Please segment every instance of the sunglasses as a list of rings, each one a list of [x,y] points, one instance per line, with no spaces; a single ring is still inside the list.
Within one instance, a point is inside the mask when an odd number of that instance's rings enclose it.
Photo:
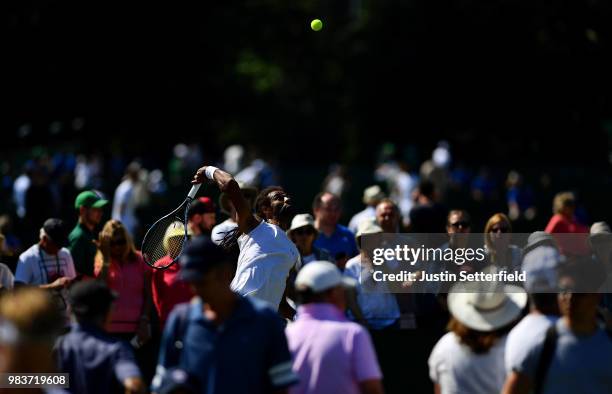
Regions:
[[[454,228],[468,228],[470,227],[470,223],[466,221],[457,221],[459,222],[450,223],[449,225]]]
[[[506,226],[495,226],[497,227],[492,227],[490,230],[491,233],[495,233],[499,232],[503,233],[507,233],[509,232],[509,228]]]
[[[125,238],[120,239],[112,240],[110,243],[111,246],[121,246],[126,245],[127,242]]]
[[[313,229],[309,227],[304,227],[306,228],[300,228],[293,230],[293,234],[298,235],[311,235],[315,233],[314,229]]]

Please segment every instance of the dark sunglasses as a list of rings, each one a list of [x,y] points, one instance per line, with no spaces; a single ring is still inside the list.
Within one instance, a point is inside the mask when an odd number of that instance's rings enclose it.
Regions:
[[[125,238],[120,239],[112,240],[110,244],[112,246],[121,246],[126,245],[127,242]]]
[[[470,223],[466,221],[457,221],[459,222],[451,223],[450,222],[450,226],[454,228],[468,228],[470,227]]]
[[[293,233],[296,235],[311,235],[315,233],[314,229],[313,229],[309,227],[303,227],[305,228],[300,228],[293,230]]]

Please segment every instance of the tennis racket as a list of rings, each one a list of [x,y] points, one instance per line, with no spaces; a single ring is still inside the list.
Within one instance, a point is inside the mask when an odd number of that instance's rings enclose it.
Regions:
[[[202,184],[194,184],[182,204],[171,212],[158,220],[147,230],[143,240],[141,249],[144,260],[150,267],[157,269],[165,269],[169,267],[177,261],[182,253],[188,237],[188,211],[201,185]]]

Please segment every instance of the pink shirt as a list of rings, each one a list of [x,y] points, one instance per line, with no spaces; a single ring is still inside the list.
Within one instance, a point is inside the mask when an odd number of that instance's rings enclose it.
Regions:
[[[108,271],[107,283],[109,287],[117,293],[118,297],[115,301],[112,309],[110,322],[105,329],[111,333],[134,333],[138,326],[143,307],[145,294],[145,274],[149,269],[139,252],[135,260],[120,263],[114,259],[111,259]],[[100,273],[97,267],[94,275],[99,276]]]
[[[358,384],[363,381],[382,378],[375,351],[368,332],[359,324],[348,321],[341,312],[334,305],[323,303],[302,305],[298,309],[298,317],[296,321],[287,325],[286,332],[289,348],[293,358],[293,370],[299,375],[299,384],[290,388],[290,394],[303,394],[307,393],[326,394],[356,394],[360,392]]]

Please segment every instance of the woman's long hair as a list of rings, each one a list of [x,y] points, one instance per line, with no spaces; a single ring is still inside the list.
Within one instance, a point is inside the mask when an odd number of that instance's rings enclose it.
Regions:
[[[122,262],[135,260],[137,258],[138,254],[137,250],[132,239],[123,223],[117,220],[108,220],[105,224],[99,234],[99,241],[101,244],[106,236],[110,241],[115,237],[124,237],[126,243],[123,255],[120,260]],[[96,263],[103,260],[102,252],[99,249],[96,256]]]
[[[494,346],[498,339],[508,332],[513,326],[514,322],[506,326],[491,332],[487,332],[479,331],[469,328],[453,317],[451,317],[447,327],[447,329],[459,337],[460,343],[461,343],[469,347],[472,352],[476,354],[485,354]]]

